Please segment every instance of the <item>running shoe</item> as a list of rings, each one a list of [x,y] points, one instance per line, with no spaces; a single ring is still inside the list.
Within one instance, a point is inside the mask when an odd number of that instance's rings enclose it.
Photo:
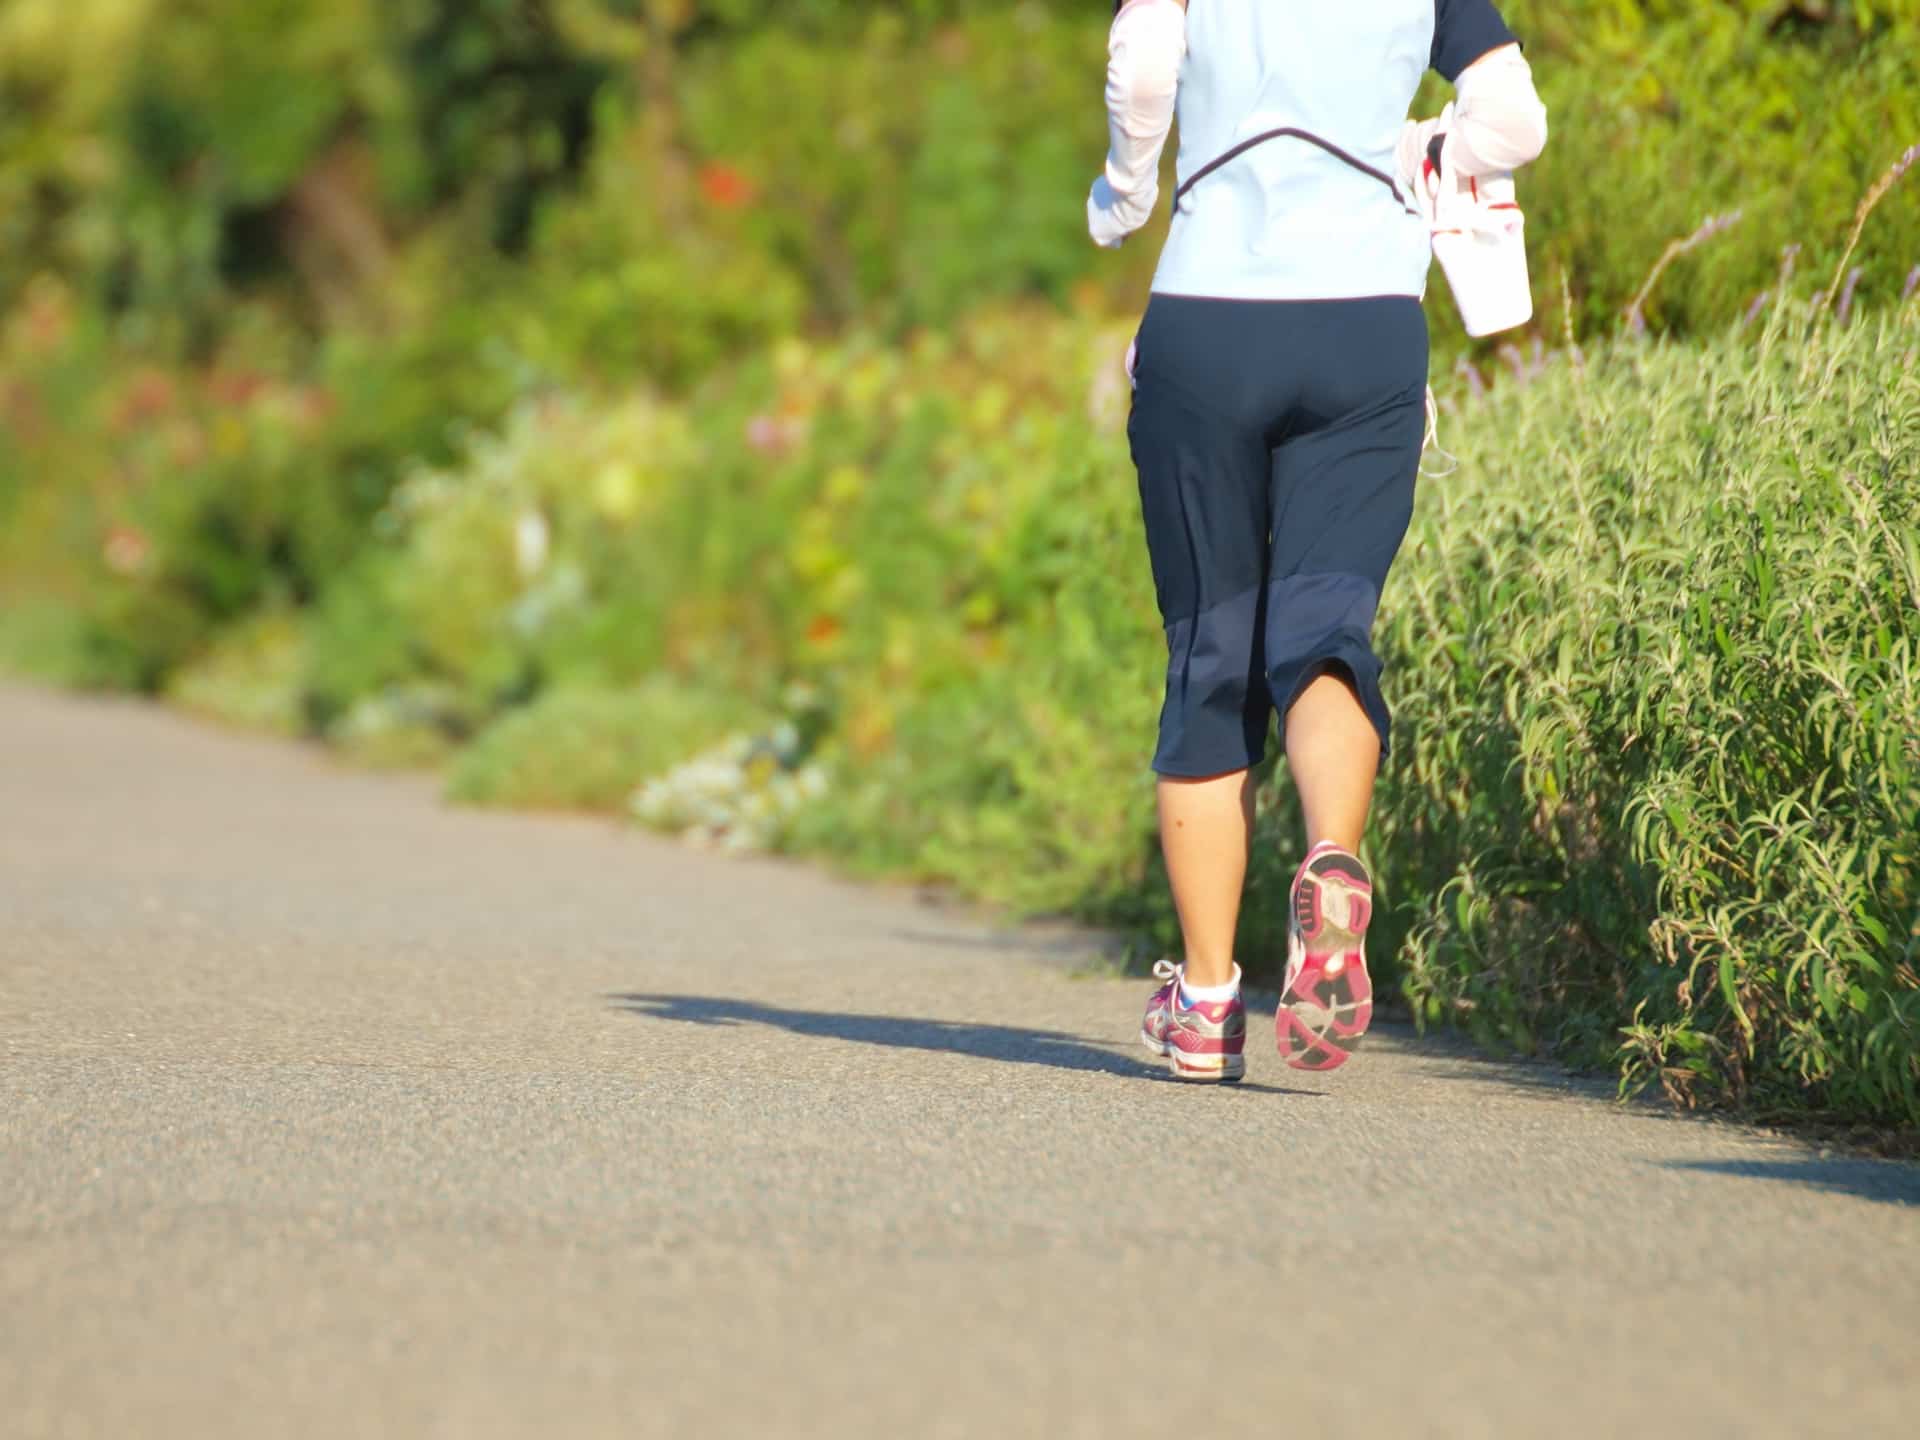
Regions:
[[[1296,1069],[1323,1071],[1340,1067],[1358,1045],[1372,1018],[1373,993],[1364,958],[1364,935],[1372,913],[1370,876],[1358,857],[1327,841],[1312,848],[1293,882],[1288,966],[1275,1024],[1279,1049],[1285,1062]]]
[[[1153,975],[1165,982],[1148,1001],[1141,1033],[1142,1044],[1167,1059],[1171,1073],[1178,1079],[1205,1082],[1237,1082],[1245,1076],[1245,1007],[1239,995],[1219,1002],[1190,1002],[1180,995],[1180,968],[1169,960],[1161,960],[1155,964]]]

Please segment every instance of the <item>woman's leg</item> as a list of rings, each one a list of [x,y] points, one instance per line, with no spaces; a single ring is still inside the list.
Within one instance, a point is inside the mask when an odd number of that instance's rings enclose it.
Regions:
[[[1304,410],[1319,418],[1289,434],[1273,451],[1269,618],[1265,636],[1269,686],[1283,708],[1282,731],[1291,779],[1301,798],[1309,846],[1325,842],[1356,852],[1362,839],[1390,721],[1380,686],[1381,664],[1371,642],[1382,588],[1411,521],[1424,426],[1427,340],[1423,311],[1410,296],[1330,302],[1287,312],[1297,364],[1293,374]]]
[[[1381,663],[1371,641],[1382,587],[1410,523],[1423,428],[1427,349],[1423,311],[1409,296],[1327,304],[1297,313],[1297,352],[1313,361],[1298,373],[1302,410],[1314,419],[1276,445],[1267,657],[1269,689],[1283,704],[1282,724],[1291,778],[1300,795],[1310,848],[1293,885],[1288,967],[1275,1025],[1280,1054],[1294,1068],[1325,1071],[1345,1063],[1371,1023],[1374,990],[1365,964],[1365,934],[1374,909],[1371,879],[1354,854],[1361,840],[1391,720],[1380,687]]]
[[[1255,789],[1250,772],[1244,770],[1204,779],[1160,778],[1158,792],[1161,841],[1184,940],[1187,981],[1196,986],[1220,985],[1232,979],[1234,944],[1253,829]],[[1309,846],[1329,840],[1350,851],[1359,849],[1380,757],[1379,736],[1346,677],[1328,671],[1307,684],[1285,719],[1289,770],[1301,798]]]
[[[1254,785],[1249,771],[1241,770],[1203,779],[1162,777],[1157,787],[1162,845],[1185,945],[1185,980],[1191,985],[1209,988],[1233,980],[1233,951],[1254,819]]]
[[[1299,795],[1306,826],[1308,848],[1327,840],[1349,851],[1358,851],[1368,814],[1381,754],[1380,737],[1348,677],[1338,672],[1324,671],[1306,685],[1284,719],[1284,737],[1290,777]]]
[[[1186,983],[1207,990],[1234,981],[1234,943],[1248,860],[1254,801],[1250,770],[1265,759],[1272,704],[1265,675],[1264,630],[1271,471],[1270,408],[1262,388],[1271,369],[1261,348],[1272,314],[1261,304],[1154,295],[1140,331],[1129,436],[1139,475],[1144,528],[1168,650],[1166,688],[1154,758],[1162,845],[1184,940]]]

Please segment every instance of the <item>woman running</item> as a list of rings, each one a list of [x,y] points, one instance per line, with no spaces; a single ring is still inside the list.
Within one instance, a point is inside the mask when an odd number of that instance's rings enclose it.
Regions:
[[[1340,1066],[1371,1021],[1372,993],[1363,955],[1372,889],[1358,850],[1391,723],[1370,638],[1382,586],[1409,523],[1424,432],[1428,337],[1420,301],[1431,259],[1430,228],[1413,196],[1429,161],[1465,177],[1509,170],[1537,156],[1546,139],[1545,115],[1516,41],[1490,0],[1122,0],[1112,29],[1107,87],[1111,151],[1088,203],[1092,238],[1110,248],[1147,223],[1157,198],[1159,160],[1177,107],[1180,132],[1174,217],[1137,339],[1129,435],[1170,661],[1155,757],[1161,839],[1184,940],[1184,963],[1160,962],[1141,1037],[1181,1078],[1219,1082],[1244,1076],[1245,1017],[1233,947],[1254,819],[1250,769],[1265,759],[1270,713],[1280,714],[1285,756],[1305,815],[1307,852],[1293,882],[1290,949],[1276,1031],[1283,1058],[1298,1069]],[[1405,121],[1419,80],[1429,65],[1458,87],[1447,123]]]

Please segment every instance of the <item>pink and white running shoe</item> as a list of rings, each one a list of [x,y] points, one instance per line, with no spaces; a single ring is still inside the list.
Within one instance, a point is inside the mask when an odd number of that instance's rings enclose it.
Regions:
[[[1289,959],[1275,1026],[1279,1050],[1287,1065],[1304,1070],[1331,1070],[1343,1065],[1362,1038],[1372,1018],[1373,993],[1364,958],[1364,935],[1372,914],[1371,877],[1358,857],[1327,841],[1313,847],[1296,874],[1292,889]]]
[[[1230,1000],[1214,1002],[1189,1002],[1180,995],[1181,967],[1163,959],[1155,964],[1153,974],[1166,982],[1149,999],[1140,1036],[1145,1047],[1166,1058],[1174,1078],[1203,1082],[1237,1082],[1245,1076],[1245,1005],[1237,992]]]

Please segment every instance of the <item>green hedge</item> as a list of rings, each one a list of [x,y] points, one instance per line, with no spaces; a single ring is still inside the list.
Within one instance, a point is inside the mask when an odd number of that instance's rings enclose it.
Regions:
[[[1405,985],[1421,1014],[1505,1043],[1593,1060],[1617,1052],[1628,1080],[1657,1081],[1679,1099],[1749,1102],[1765,1110],[1827,1109],[1852,1119],[1920,1120],[1920,492],[1920,317],[1912,308],[1796,344],[1799,317],[1703,347],[1626,344],[1464,413],[1453,427],[1462,473],[1430,485],[1394,590],[1382,640],[1407,744],[1384,792],[1374,843],[1394,905],[1409,924]]]
[[[528,706],[510,711],[464,750],[449,774],[448,794],[463,802],[524,808],[618,811],[626,807],[641,782],[661,775],[736,732],[753,727],[753,708],[732,692],[701,692],[662,674],[628,690],[555,689]]]

